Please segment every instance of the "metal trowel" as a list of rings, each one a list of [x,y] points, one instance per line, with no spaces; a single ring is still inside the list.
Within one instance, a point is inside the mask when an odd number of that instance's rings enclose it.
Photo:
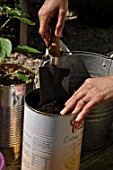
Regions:
[[[42,66],[39,69],[40,88],[40,98],[41,104],[45,104],[51,102],[59,103],[63,103],[67,100],[69,96],[68,92],[69,82],[69,77],[70,71],[69,69],[61,68],[58,67],[58,62],[60,55],[60,39],[56,37],[55,37],[54,33],[55,27],[55,18],[53,18],[51,22],[54,22],[52,23],[51,24],[51,35],[50,44],[46,52],[47,52],[45,57],[48,56],[46,57],[50,56],[49,57],[48,63],[44,64],[43,62]]]

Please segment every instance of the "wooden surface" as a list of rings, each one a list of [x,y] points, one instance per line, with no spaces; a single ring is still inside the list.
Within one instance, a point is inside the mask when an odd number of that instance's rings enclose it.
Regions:
[[[91,151],[82,151],[81,158],[80,170],[113,170],[113,128],[112,128],[108,139],[106,144],[101,148],[97,150]],[[21,168],[22,167],[18,164],[16,165],[9,166],[8,165],[7,170],[20,170]]]
[[[107,148],[96,154],[95,154],[82,162],[81,163],[80,170],[113,170],[113,147],[112,145]]]
[[[110,131],[109,137],[105,145],[101,148],[97,150],[91,151],[82,151],[81,159],[80,170],[113,170],[113,129],[112,127],[111,132]]]

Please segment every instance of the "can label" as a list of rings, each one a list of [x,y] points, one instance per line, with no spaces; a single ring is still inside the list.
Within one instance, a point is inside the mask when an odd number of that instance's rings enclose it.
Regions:
[[[11,105],[12,107],[17,106],[23,104],[23,99],[25,94],[25,90],[26,90],[24,85],[17,85],[19,86],[14,86],[16,87],[12,88],[11,93]]]
[[[82,140],[83,126],[83,122],[80,124],[76,124],[78,123],[74,121],[74,116],[72,115],[60,116],[54,116],[44,115],[36,112],[32,110],[25,105],[24,120],[23,142],[22,161],[22,170],[38,170],[36,169],[43,170],[74,170],[79,170],[80,159],[81,149]]]

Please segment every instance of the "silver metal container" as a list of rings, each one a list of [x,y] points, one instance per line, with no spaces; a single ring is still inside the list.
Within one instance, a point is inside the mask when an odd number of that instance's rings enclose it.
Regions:
[[[99,148],[103,146],[107,142],[109,134],[113,120],[113,102],[109,102],[105,104],[101,104],[96,107],[92,111],[88,116],[86,116],[84,125],[85,127],[83,136],[83,140],[82,149],[85,150],[94,150]]]
[[[33,88],[34,73],[30,70],[24,67],[18,65],[12,64],[2,64],[1,63],[0,68],[6,68],[15,70],[19,68],[21,68],[21,70],[27,70],[27,73],[31,75],[32,77],[32,78],[31,82],[24,84],[9,86],[4,86],[0,85],[0,149],[4,155],[6,160],[7,165],[8,164],[12,164],[15,162],[20,161],[21,144],[22,136],[23,117],[24,107],[24,97],[27,92]]]
[[[71,170],[69,169],[75,170],[79,170],[80,160],[81,150],[83,131],[83,121],[81,124],[77,124],[77,122],[75,122],[75,116],[74,116],[70,114],[63,116],[61,116],[59,112],[59,114],[51,114],[44,112],[39,111],[37,108],[40,101],[39,89],[36,89],[31,91],[27,94],[25,98],[24,117],[23,139],[22,158],[22,170],[34,170],[32,169],[41,170]]]
[[[73,93],[73,91],[78,89],[87,78],[91,77],[91,78],[95,77],[99,77],[113,75],[113,58],[111,54],[111,56],[107,56],[95,53],[86,52],[80,51],[76,51],[72,52],[64,53],[59,59],[59,63],[57,64],[61,67],[70,69],[70,83],[69,88]],[[109,102],[107,103],[98,105],[98,107],[94,107],[96,108],[88,114],[85,119],[84,129],[83,138],[83,142],[82,149],[86,150],[90,150],[97,149],[101,147],[106,143],[109,133],[113,120],[113,102]],[[48,65],[49,62],[45,63]]]

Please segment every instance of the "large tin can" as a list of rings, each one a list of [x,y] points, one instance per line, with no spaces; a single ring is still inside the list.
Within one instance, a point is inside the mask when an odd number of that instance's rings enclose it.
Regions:
[[[82,140],[83,128],[83,121],[81,124],[77,124],[77,122],[75,122],[75,117],[71,114],[64,116],[54,114],[50,114],[42,112],[39,111],[35,109],[39,101],[40,101],[39,96],[39,91],[40,90],[36,89],[31,91],[27,94],[25,98],[24,117],[23,141],[22,158],[22,170],[38,170],[36,169],[43,170],[79,170],[80,159],[81,149]]]

